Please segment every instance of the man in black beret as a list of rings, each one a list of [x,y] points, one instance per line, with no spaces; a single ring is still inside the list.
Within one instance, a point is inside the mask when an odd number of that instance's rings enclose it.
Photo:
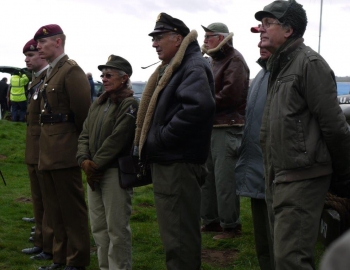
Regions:
[[[287,1],[274,1],[255,14],[255,18],[262,23],[258,27],[261,37],[261,47],[266,49],[272,53],[267,63],[267,69],[270,73],[267,93],[267,99],[263,116],[260,137],[263,154],[266,185],[266,198],[273,239],[276,270],[315,269],[314,250],[318,235],[319,223],[324,204],[325,197],[331,183],[332,173],[337,181],[333,181],[334,191],[340,196],[349,196],[350,162],[350,134],[347,123],[338,103],[336,84],[334,73],[324,59],[317,53],[303,43],[303,37],[307,23],[306,13],[302,6],[294,0]]]
[[[142,160],[151,163],[155,202],[160,232],[166,255],[166,265],[168,270],[199,270],[201,266],[200,202],[201,198],[201,186],[207,173],[205,164],[208,154],[215,107],[214,94],[214,81],[210,66],[202,56],[197,40],[197,32],[193,30],[190,32],[187,26],[180,20],[172,17],[164,12],[158,15],[154,31],[149,34],[152,38],[152,45],[156,50],[162,63],[149,79],[142,97],[137,118],[137,126],[135,138],[135,145]]]
[[[39,169],[42,170],[46,193],[48,198],[48,215],[53,227],[55,239],[55,245],[53,251],[53,265],[46,267],[40,269],[61,269],[67,265],[65,269],[73,270],[82,269],[89,265],[90,255],[90,238],[89,234],[87,210],[82,179],[81,170],[75,158],[78,142],[78,138],[91,103],[90,92],[90,86],[84,72],[74,60],[69,59],[64,50],[65,36],[60,26],[55,24],[41,26],[33,38],[38,42],[37,48],[40,56],[48,61],[49,66],[43,87],[39,88],[42,94],[40,122],[41,126],[41,133],[39,141],[40,152],[39,157]]]

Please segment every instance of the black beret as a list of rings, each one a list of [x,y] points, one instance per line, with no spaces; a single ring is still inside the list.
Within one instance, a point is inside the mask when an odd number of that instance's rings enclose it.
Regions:
[[[102,69],[107,68],[111,68],[124,71],[129,77],[131,77],[133,70],[132,72],[132,67],[130,63],[125,59],[119,56],[114,55],[110,55],[105,65],[100,65],[99,64],[98,69],[102,71]]]
[[[157,18],[155,27],[153,32],[152,32],[148,35],[151,36],[155,35],[159,33],[172,31],[178,33],[183,36],[187,36],[187,35],[190,31],[188,27],[184,24],[184,22],[167,14],[163,12],[159,14]]]
[[[29,51],[37,51],[37,42],[33,39],[31,39],[31,40],[27,42],[23,48],[23,54],[24,54]]]
[[[63,31],[59,25],[54,24],[50,24],[40,27],[39,29],[36,33],[34,37],[34,40],[37,40],[41,38],[44,38],[61,34],[63,34]]]

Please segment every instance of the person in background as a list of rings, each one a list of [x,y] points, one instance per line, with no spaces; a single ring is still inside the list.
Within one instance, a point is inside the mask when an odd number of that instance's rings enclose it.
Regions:
[[[151,76],[143,93],[137,117],[137,125],[135,137],[135,150],[143,161],[151,164],[155,203],[160,233],[166,256],[166,266],[168,270],[199,270],[201,266],[200,202],[201,198],[201,187],[207,173],[205,162],[207,158],[210,144],[210,137],[215,109],[214,92],[214,81],[209,64],[202,56],[197,39],[197,33],[194,29],[191,33],[184,22],[165,13],[159,13],[154,30],[148,35],[152,37],[152,45],[155,49],[162,63]]]
[[[215,22],[206,27],[202,26],[205,32],[204,43],[201,50],[211,58],[209,59],[214,76],[215,82],[215,95],[216,109],[211,137],[211,146],[207,163],[209,173],[202,188],[201,215],[203,221],[202,232],[219,232],[221,233],[212,238],[218,240],[232,238],[241,235],[240,206],[240,199],[236,192],[236,179],[234,170],[238,157],[238,150],[241,144],[243,130],[245,122],[245,110],[248,87],[249,87],[249,69],[241,53],[234,48],[232,41],[233,33],[228,31],[228,27],[224,24],[219,22]]]
[[[91,91],[91,100],[93,103],[95,96],[96,98],[95,88],[92,75],[89,71],[88,73],[86,73],[87,78],[89,82]]]
[[[17,122],[25,122],[26,108],[26,88],[25,88],[29,81],[28,76],[27,78],[26,74],[21,74],[21,72],[17,70],[15,70],[12,75],[10,81],[10,89],[9,94],[10,98],[9,99],[11,103],[11,111],[12,121]]]
[[[131,231],[129,223],[131,212],[131,201],[133,192],[132,188],[128,189],[122,189],[119,184],[118,165],[118,157],[129,154],[133,143],[138,102],[133,96],[130,79],[133,69],[127,60],[119,56],[111,55],[105,65],[99,65],[98,69],[102,71],[101,78],[106,90],[91,107],[83,126],[83,130],[79,137],[77,157],[78,162],[86,174],[89,186],[88,193],[88,203],[92,233],[97,247],[98,262],[100,270],[117,269],[132,269],[132,258]]]
[[[1,112],[0,110],[1,115],[0,119],[4,118],[6,111],[8,111],[7,101],[8,91],[9,86],[7,83],[7,78],[5,77],[1,79],[0,84],[0,104]]]
[[[41,260],[52,260],[53,240],[53,231],[51,226],[48,221],[46,212],[47,210],[47,203],[44,203],[47,199],[45,192],[42,173],[38,168],[39,154],[39,140],[41,127],[39,123],[41,96],[39,90],[44,81],[48,64],[46,60],[41,58],[37,50],[37,42],[31,38],[24,46],[23,51],[27,68],[33,73],[31,82],[28,88],[27,101],[27,119],[26,142],[25,159],[29,176],[35,221],[34,247],[21,250],[23,253],[33,255],[30,259]]]
[[[266,63],[272,53],[261,47],[261,40],[258,45],[260,49],[260,57],[257,62],[262,68],[250,85],[248,93],[246,111],[246,120],[239,157],[236,166],[235,171],[237,186],[237,194],[240,196],[250,197],[255,241],[255,247],[259,264],[261,270],[274,270],[274,265],[273,248],[271,236],[265,196],[265,184],[262,153],[260,146],[260,136],[259,136],[261,125],[263,112],[266,101],[269,73],[266,68]],[[251,33],[258,33],[258,27],[251,27]]]
[[[52,269],[83,270],[90,262],[90,237],[89,233],[87,209],[82,179],[82,173],[75,157],[77,150],[79,135],[91,104],[90,87],[84,71],[79,67],[77,63],[66,55],[64,50],[66,37],[61,27],[55,24],[50,24],[39,28],[34,37],[38,44],[37,47],[40,57],[47,60],[49,65],[44,83],[40,90],[42,94],[40,119],[41,131],[39,142],[39,161],[38,168],[42,171],[49,211],[46,212],[53,227],[55,242],[53,253],[53,264],[39,268],[41,269]]]
[[[260,138],[263,155],[266,186],[266,198],[274,249],[275,266],[277,270],[304,270],[315,269],[314,250],[318,235],[319,223],[323,208],[326,195],[331,183],[334,183],[334,192],[338,195],[344,194],[349,196],[350,186],[350,132],[344,115],[338,103],[336,82],[334,73],[321,55],[305,45],[303,37],[307,23],[307,15],[301,4],[293,0],[288,1],[274,1],[255,14],[255,18],[262,23],[258,27],[261,39],[261,47],[266,49],[272,54],[267,63],[267,69],[270,73],[266,103],[262,120]],[[332,172],[336,177],[332,182]]]

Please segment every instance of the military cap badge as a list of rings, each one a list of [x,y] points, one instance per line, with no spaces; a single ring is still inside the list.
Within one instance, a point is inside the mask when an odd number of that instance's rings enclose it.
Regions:
[[[31,51],[35,50],[35,47],[32,45],[31,44],[30,49]]]
[[[47,35],[48,33],[45,27],[44,29],[43,27],[43,31],[42,29],[44,35]]]

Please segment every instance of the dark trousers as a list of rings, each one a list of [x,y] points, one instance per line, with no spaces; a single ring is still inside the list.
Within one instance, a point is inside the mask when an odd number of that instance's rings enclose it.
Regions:
[[[53,262],[56,263],[66,264],[68,266],[84,267],[89,265],[90,255],[90,241],[88,223],[87,207],[85,202],[81,171],[79,167],[53,170],[44,170],[43,175],[46,193],[48,197],[48,203],[49,207],[48,216],[53,228],[55,238],[55,242],[53,251],[54,257]]]
[[[24,122],[25,120],[26,111],[27,105],[27,101],[15,102],[12,101],[11,104],[11,109],[12,121],[19,122],[17,121]]]
[[[5,98],[4,100],[0,100],[1,111],[1,115],[2,117],[0,118],[4,118],[5,116],[6,111],[8,110],[7,105],[7,101]]]
[[[152,173],[155,203],[160,233],[166,255],[166,266],[168,270],[199,270],[201,266],[201,248],[200,215],[201,190],[198,182],[203,181],[207,173],[205,165],[182,163],[166,164],[152,164]]]
[[[47,197],[45,191],[42,173],[38,168],[38,164],[27,164],[27,168],[30,180],[31,194],[32,195],[33,209],[35,220],[35,229],[34,246],[41,248],[44,252],[52,254],[53,246],[53,229],[49,224],[47,218],[46,210],[48,209],[47,202]]]
[[[266,195],[274,249],[275,265],[276,270],[315,270],[314,250],[317,240],[319,228],[319,224],[324,204],[325,198],[331,182],[331,175],[326,175],[315,178],[291,182],[279,183],[272,183],[267,186]]]
[[[251,198],[251,207],[253,222],[255,242],[255,247],[259,264],[261,270],[274,270],[274,264],[273,247],[268,216],[267,206],[264,199],[259,199]]]

